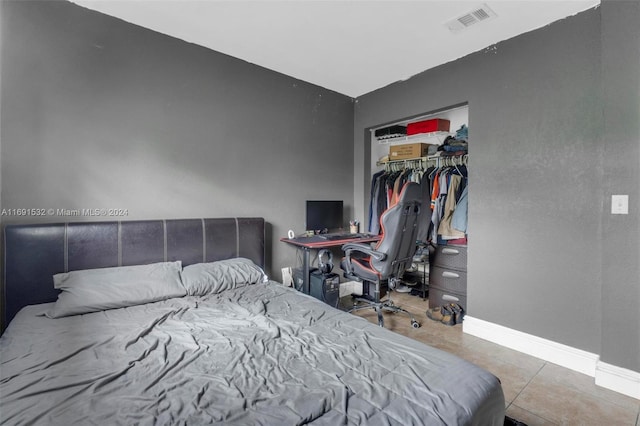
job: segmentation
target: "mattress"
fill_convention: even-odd
[[[488,372],[457,357],[372,324],[359,317],[338,310],[294,290],[271,281],[198,297],[187,296],[158,302],[55,319],[42,315],[50,304],[23,307],[0,339],[0,413],[2,424],[40,424],[53,425],[94,424],[185,425],[218,423],[240,425],[348,424],[397,425],[502,425],[504,420],[504,399],[499,380]]]

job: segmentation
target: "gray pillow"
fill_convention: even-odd
[[[218,293],[225,290],[267,281],[267,277],[263,270],[249,259],[243,258],[236,258],[232,259],[207,263],[193,264],[185,267],[181,272],[183,286],[186,290],[188,295],[201,296],[214,293]]]
[[[124,307],[153,302],[175,297],[180,297],[186,294],[180,280],[181,261],[141,265],[94,269],[74,271],[53,275],[54,287],[62,291],[53,307],[46,315],[51,318],[55,318]]]

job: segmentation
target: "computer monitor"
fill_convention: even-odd
[[[307,200],[306,203],[306,223],[305,221],[306,230],[311,231],[336,231],[344,227],[343,218],[343,201],[336,201],[338,200],[329,201]]]

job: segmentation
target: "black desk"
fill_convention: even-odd
[[[293,245],[303,250],[303,293],[309,294],[310,252],[312,250],[318,250],[337,246],[341,246],[348,243],[362,243],[375,242],[381,239],[381,235],[354,235],[354,237],[335,240],[324,239],[320,234],[307,237],[300,237],[291,239],[287,238],[281,238],[280,241]]]

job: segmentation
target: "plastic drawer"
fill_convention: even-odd
[[[449,245],[437,245],[432,263],[433,265],[442,266],[449,268],[453,268],[461,270],[466,270],[467,266],[467,246]]]
[[[453,292],[439,288],[431,286],[429,289],[429,298],[428,300],[429,308],[440,306],[451,303],[458,303],[463,309],[466,313],[467,308],[466,305],[467,300],[466,295],[461,294]]]
[[[429,278],[429,282],[430,286],[434,286],[458,293],[466,294],[467,286],[467,275],[466,271],[455,270],[438,266],[432,266]]]

